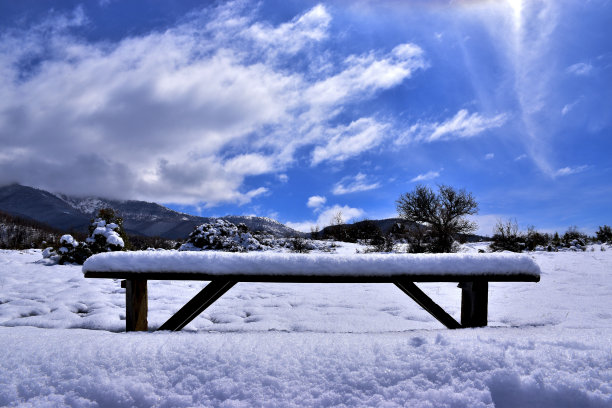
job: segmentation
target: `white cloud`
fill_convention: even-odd
[[[283,183],[287,183],[289,179],[288,175],[283,173],[284,174],[279,174],[277,177],[280,182]]]
[[[572,110],[573,110],[576,105],[581,102],[582,98],[583,97],[578,98],[578,99],[571,103],[564,105],[561,112],[563,116],[564,116]]]
[[[522,154],[518,156],[513,160],[516,161],[520,161],[527,158],[528,156],[526,154]]]
[[[484,159],[487,160],[491,160],[495,157],[494,153],[489,153],[485,155]]]
[[[299,222],[285,222],[285,225],[289,226],[289,227],[302,232],[310,232],[311,228],[318,227],[321,229],[326,226],[330,225],[332,220],[336,214],[341,213],[343,221],[346,223],[363,216],[365,213],[362,209],[350,207],[346,205],[343,206],[337,205],[325,208],[322,212],[320,212],[317,219]]]
[[[422,49],[413,44],[401,44],[393,49],[390,54],[378,58],[373,54],[361,56],[349,56],[345,62],[345,69],[339,73],[318,82],[307,91],[306,98],[316,105],[325,106],[335,105],[356,97],[361,97],[382,89],[387,89],[397,85],[411,76],[416,69],[424,69],[428,65],[424,62]]]
[[[307,206],[310,208],[318,209],[324,205],[326,203],[327,199],[323,196],[314,195],[316,196],[310,196],[307,202]]]
[[[353,177],[348,176],[336,183],[332,191],[333,194],[336,195],[349,194],[349,193],[366,191],[378,188],[380,187],[380,183],[367,183],[367,177],[364,173],[359,173]]]
[[[439,177],[442,170],[442,169],[439,171],[430,171],[426,173],[422,174],[420,174],[410,180],[412,182],[417,182],[431,180]]]
[[[397,143],[416,142],[428,142],[458,139],[474,137],[488,130],[501,127],[508,119],[508,114],[500,114],[490,117],[485,117],[478,113],[474,113],[470,114],[467,110],[461,109],[451,118],[443,122],[418,123],[410,127],[408,133],[398,139]]]
[[[282,24],[277,27],[272,27],[266,24],[255,23],[246,30],[246,34],[256,40],[256,43],[262,46],[268,47],[273,51],[281,51],[293,54],[299,51],[310,42],[324,40],[327,36],[327,29],[331,21],[331,16],[323,5],[317,5],[306,13],[292,20],[291,22]]]
[[[593,66],[589,63],[580,62],[572,65],[566,68],[566,72],[579,76],[585,76],[589,75],[592,71],[593,70]]]
[[[370,117],[347,122],[337,120],[345,103],[365,100],[408,79],[414,71],[426,67],[420,47],[403,43],[386,54],[375,50],[362,55],[349,55],[341,65],[331,63],[322,45],[333,20],[325,6],[317,6],[284,24],[272,26],[254,21],[254,14],[241,2],[232,2],[195,14],[174,27],[112,42],[89,43],[67,29],[88,22],[82,8],[67,16],[55,16],[35,27],[0,31],[0,138],[3,152],[20,152],[0,157],[0,184],[12,181],[70,194],[142,199],[152,201],[213,205],[226,202],[244,203],[268,191],[265,187],[243,188],[246,176],[276,174],[298,163],[293,153],[302,146],[312,152],[311,163],[345,160],[380,145],[387,126]],[[329,64],[331,69],[313,74],[286,62],[311,46],[323,65]]]
[[[371,118],[362,118],[346,126],[340,126],[334,129],[331,129],[328,133],[331,138],[324,146],[317,146],[314,150],[312,156],[312,164],[315,165],[326,160],[337,161],[342,161],[378,146],[386,136],[385,131],[389,125],[379,123],[375,120]]]
[[[555,175],[556,176],[565,176],[580,173],[586,170],[589,166],[585,165],[581,165],[579,166],[574,166],[561,168],[556,170]]]

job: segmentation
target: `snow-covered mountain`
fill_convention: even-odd
[[[0,187],[0,209],[10,214],[35,220],[64,231],[75,230],[85,232],[93,215],[100,209],[109,207],[114,209],[124,220],[124,227],[128,233],[149,236],[159,236],[171,239],[177,239],[186,238],[195,226],[213,220],[209,217],[200,217],[178,212],[155,203],[132,200],[114,200],[97,197],[75,197],[62,194],[55,194],[42,190],[16,184]],[[277,237],[297,236],[302,234],[270,218],[249,216],[226,216],[221,218],[236,224],[243,223],[253,231],[265,231]]]

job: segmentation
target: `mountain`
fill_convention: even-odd
[[[0,210],[13,215],[38,221],[60,230],[67,231],[73,230],[86,232],[91,219],[99,209],[109,207],[114,209],[117,214],[123,218],[125,231],[133,235],[156,236],[172,239],[179,239],[186,238],[195,226],[215,220],[211,217],[200,217],[178,212],[155,203],[132,200],[125,201],[106,199],[98,197],[76,197],[59,194],[55,194],[42,190],[17,184],[0,187]],[[236,224],[243,223],[252,231],[265,231],[277,237],[298,236],[303,234],[269,218],[249,216],[226,216],[221,218]]]

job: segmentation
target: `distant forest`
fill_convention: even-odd
[[[57,247],[61,236],[68,233],[78,240],[85,240],[87,235],[82,232],[76,231],[61,231],[43,223],[30,219],[16,216],[0,211],[0,249],[25,249],[36,248]],[[151,248],[174,248],[178,243],[164,238],[129,235],[130,248],[136,250]]]

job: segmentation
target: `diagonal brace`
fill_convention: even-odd
[[[393,283],[410,297],[418,304],[449,329],[455,329],[463,327],[454,318],[447,313],[412,282],[405,280],[397,280]]]
[[[214,279],[207,285],[184,306],[179,310],[169,319],[165,323],[160,326],[158,330],[164,330],[179,331],[219,298],[238,282],[222,279]]]

